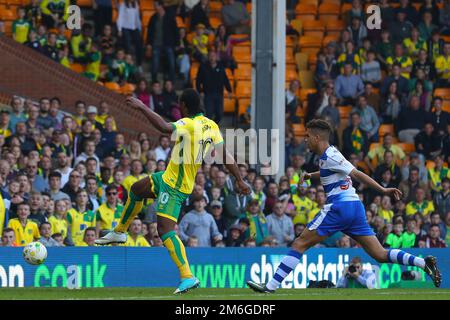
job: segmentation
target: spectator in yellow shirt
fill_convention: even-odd
[[[209,39],[207,35],[205,33],[205,26],[202,24],[198,24],[196,27],[196,32],[194,37],[193,38],[192,42],[194,51],[193,52],[193,57],[201,63],[203,63],[207,62],[208,58],[208,53]]]
[[[140,160],[136,159],[135,159],[131,162],[130,169],[130,175],[125,178],[122,184],[129,193],[130,190],[132,185],[136,182],[145,177],[146,175],[142,173],[143,171],[143,166]]]
[[[394,215],[392,208],[391,197],[384,195],[381,202],[381,205],[378,211],[378,215],[384,219],[386,223],[390,223],[391,222]]]
[[[425,190],[420,187],[416,189],[415,200],[408,203],[406,207],[406,215],[413,215],[418,212],[422,214],[424,216],[429,214],[435,211],[435,209],[432,201],[429,201],[425,200]]]
[[[395,47],[394,56],[389,56],[386,60],[386,62],[390,69],[392,69],[392,66],[396,63],[400,64],[401,66],[401,76],[409,80],[411,71],[412,71],[413,63],[412,59],[407,55],[405,54],[403,45],[401,44],[396,44]]]
[[[129,230],[129,236],[124,246],[143,247],[149,247],[150,245],[143,235],[142,234],[142,222],[139,218],[135,218],[131,224]]]
[[[59,200],[55,202],[55,211],[53,215],[49,218],[49,222],[51,223],[52,227],[52,234],[59,233],[62,235],[63,239],[67,238],[68,232],[68,228],[69,224],[66,218],[67,213],[68,209],[65,200]]]
[[[443,51],[443,55],[439,55],[436,60],[435,65],[436,70],[437,74],[437,87],[441,87],[448,88],[450,87],[450,80],[449,82],[450,76],[450,43],[445,43]]]
[[[403,44],[407,51],[407,54],[415,61],[417,58],[420,50],[422,49],[426,51],[427,51],[427,44],[425,40],[421,38],[420,39],[420,34],[417,28],[413,27],[411,34],[411,37],[409,38],[404,39]]]
[[[435,168],[429,168],[428,171],[428,175],[429,187],[436,192],[440,192],[442,189],[442,181],[445,177],[450,179],[450,170],[448,167],[444,167],[443,164],[444,164],[444,160],[442,155],[437,155],[434,159],[435,164]]]
[[[10,115],[9,111],[5,110],[1,110],[0,115],[0,135],[4,135],[3,136],[5,139],[12,135],[12,133],[10,129],[9,130],[10,124]]]
[[[40,239],[40,235],[39,231],[38,226],[34,221],[28,220],[30,213],[30,208],[29,203],[23,202],[17,205],[17,214],[18,218],[14,218],[9,220],[7,227],[13,229],[15,234],[16,244],[19,246],[24,246],[36,240]]]
[[[386,133],[383,139],[383,143],[370,151],[365,158],[365,161],[371,171],[375,171],[371,161],[375,159],[375,163],[382,163],[384,160],[384,155],[387,150],[392,152],[394,158],[394,162],[399,162],[397,161],[405,159],[405,154],[403,150],[398,146],[393,143],[393,139],[392,134]]]
[[[95,246],[96,234],[96,228],[94,227],[88,227],[85,231],[84,233],[83,240],[78,246],[84,246],[82,247],[89,246]]]

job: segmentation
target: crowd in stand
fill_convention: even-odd
[[[433,95],[435,88],[450,88],[450,44],[442,41],[440,36],[449,34],[450,1],[445,1],[443,9],[437,10],[436,1],[425,1],[419,12],[406,0],[400,0],[400,7],[394,8],[390,2],[381,0],[382,30],[366,30],[362,1],[354,0],[348,15],[348,28],[342,33],[340,41],[329,43],[318,55],[316,71],[317,93],[309,95],[304,119],[296,115],[299,107],[298,82],[293,82],[286,94],[286,116],[288,124],[308,121],[317,117],[328,119],[336,130],[331,143],[338,146],[354,166],[370,174],[384,187],[399,187],[404,196],[400,201],[378,194],[353,180],[353,185],[365,205],[367,219],[383,246],[394,248],[444,248],[450,243],[450,172],[448,168],[450,141],[449,114],[443,110],[444,98]],[[164,170],[170,157],[171,143],[168,137],[161,137],[157,148],[153,149],[145,133],[126,145],[106,102],[99,102],[98,108],[78,101],[74,116],[61,112],[61,101],[56,98],[43,98],[37,103],[19,98],[13,98],[10,112],[3,110],[0,115],[0,180],[3,203],[0,208],[0,226],[3,226],[2,245],[22,245],[40,237],[45,245],[92,246],[96,237],[117,224],[132,183],[149,173]],[[238,69],[230,54],[228,34],[249,33],[249,17],[240,1],[227,1],[223,8],[224,26],[212,31],[208,18],[207,1],[200,1],[192,10],[176,1],[155,2],[156,14],[149,20],[146,43],[141,43],[141,26],[137,1],[125,1],[120,6],[116,26],[112,27],[108,18],[96,19],[96,27],[85,23],[80,33],[64,40],[64,24],[49,19],[41,21],[49,28],[58,27],[58,33],[52,34],[39,25],[24,38],[15,32],[15,39],[63,61],[70,59],[93,66],[92,55],[109,65],[105,78],[137,82],[136,96],[167,119],[174,121],[181,117],[173,84],[177,74],[188,80],[190,63],[194,59],[202,63],[195,85],[203,94],[207,114],[219,122],[221,117],[220,102],[225,87],[231,91],[224,68]],[[193,192],[183,207],[177,232],[188,246],[289,246],[327,202],[324,188],[316,182],[299,184],[300,173],[317,171],[319,158],[309,153],[302,138],[286,131],[286,171],[281,179],[260,175],[259,170],[242,164],[239,171],[254,189],[250,197],[235,194],[231,177],[222,166],[204,164],[198,174]],[[154,203],[151,199],[130,228],[128,246],[162,246],[156,230]],[[359,245],[343,233],[336,233],[318,246],[350,248]],[[176,15],[191,15],[191,28],[196,32],[191,44],[187,42],[186,30],[177,27]],[[152,85],[140,77],[142,62],[151,61]],[[415,144],[415,152],[406,153],[398,142]],[[351,105],[349,119],[341,119],[339,109]],[[108,0],[95,9],[96,15],[107,13]],[[393,124],[392,132],[380,134],[380,125]],[[162,66],[165,81],[163,85],[155,80]],[[33,17],[27,9],[18,15]],[[100,31],[97,42],[91,33]],[[237,17],[234,8],[240,8],[241,16]],[[212,43],[208,35],[216,32]],[[287,1],[294,8],[297,1]]]

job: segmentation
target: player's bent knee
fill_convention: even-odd
[[[132,193],[138,196],[145,197],[149,192],[151,186],[150,183],[150,179],[148,178],[144,178],[132,184],[131,189],[130,189]]]
[[[382,263],[386,262],[388,261],[387,256],[387,250],[381,250],[383,251],[376,252],[373,256],[373,257],[377,262]]]

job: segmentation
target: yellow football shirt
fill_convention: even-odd
[[[390,66],[391,66],[395,63],[399,63],[401,66],[401,68],[405,68],[412,67],[413,65],[412,59],[406,56],[397,57],[393,57],[391,56],[386,59],[386,63]],[[401,76],[405,77],[406,79],[410,79],[410,73],[406,72],[402,73],[401,72]]]
[[[296,210],[297,214],[294,216],[293,221],[294,224],[299,223],[305,224],[308,222],[309,216],[310,218],[309,213],[313,210],[314,206],[314,202],[309,198],[305,196],[304,197],[300,197],[296,194],[292,196],[292,200]]]
[[[61,233],[63,238],[66,238],[68,231],[68,221],[65,219],[59,218],[55,216],[51,216],[48,220],[52,227],[52,234],[57,233]]]
[[[24,228],[18,218],[14,218],[9,220],[8,227],[14,230],[16,240],[15,241],[18,246],[24,246],[31,242],[39,239],[40,237],[38,226],[36,223],[28,219]]]
[[[163,181],[172,188],[176,189],[185,194],[190,194],[193,189],[197,172],[204,158],[210,149],[211,145],[215,146],[224,142],[218,126],[215,122],[207,118],[200,113],[190,118],[183,118],[171,124],[175,127],[176,142],[172,152],[171,159],[166,170],[162,176]]]
[[[406,215],[413,215],[417,212],[418,212],[425,216],[435,211],[435,209],[432,201],[427,201],[425,200],[420,204],[414,201],[409,202],[406,207]]]
[[[389,222],[392,220],[394,213],[392,210],[389,210],[379,209],[378,214],[381,217],[385,220]]]
[[[123,209],[123,205],[117,204],[115,209],[109,207],[107,203],[103,203],[97,210],[96,219],[100,224],[100,228],[103,230],[110,230],[116,227],[120,220]]]
[[[131,175],[128,176],[124,179],[122,184],[128,192],[130,191],[131,187],[134,183],[147,176],[146,174],[141,174],[137,179],[135,176]]]
[[[125,242],[124,246],[135,247],[150,247],[150,245],[144,236],[140,235],[139,234],[135,240],[130,236],[132,235],[128,235],[126,243]]]
[[[67,216],[67,220],[69,224],[72,236],[72,239],[75,245],[78,246],[83,242],[84,233],[87,228],[96,226],[96,217],[94,211],[88,210],[85,212],[80,212],[74,208],[73,208],[68,211]]]
[[[438,73],[442,73],[442,77],[441,75],[440,78],[445,79],[449,79],[450,77],[450,56],[446,57],[443,55],[439,55],[441,56],[438,56],[435,63],[435,67]]]

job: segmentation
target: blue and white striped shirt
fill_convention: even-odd
[[[320,172],[320,179],[327,197],[327,203],[339,201],[359,201],[359,197],[352,185],[352,181],[349,175],[351,171],[355,168],[334,146],[329,146],[320,158],[319,162]]]

